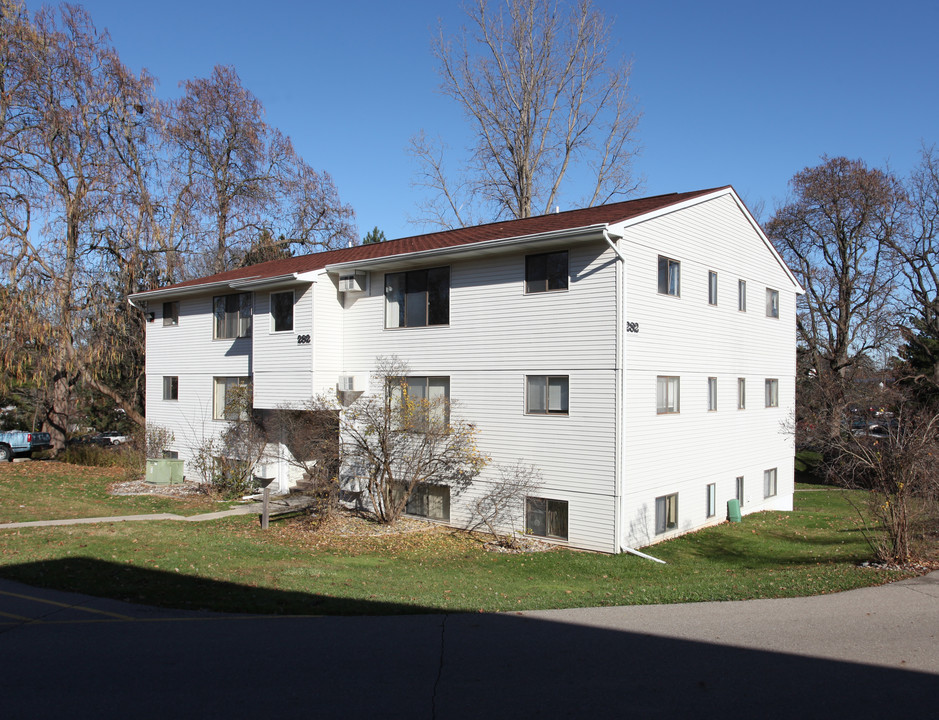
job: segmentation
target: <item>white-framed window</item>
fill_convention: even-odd
[[[742,312],[746,312],[746,281],[742,279],[738,279],[738,311]]]
[[[178,376],[163,376],[163,400],[178,400]]]
[[[433,268],[385,274],[385,328],[417,327],[449,324],[450,267],[445,267]]]
[[[450,522],[450,487],[443,485],[429,485],[421,484],[416,487],[406,502],[405,510],[406,514],[444,522]]]
[[[531,535],[566,540],[568,539],[568,502],[554,499],[531,497],[526,497],[526,533]]]
[[[552,291],[567,290],[569,285],[568,251],[563,251],[525,256],[525,292],[531,294]]]
[[[437,429],[446,428],[449,423],[450,378],[445,376],[434,377],[430,376],[407,376],[388,379],[388,391],[392,406],[398,414],[398,422],[401,429],[419,432],[432,428]]]
[[[708,518],[716,516],[716,483],[707,484],[706,493],[706,510]]]
[[[779,403],[778,394],[778,379],[765,379],[765,407],[778,407]]]
[[[776,496],[777,492],[777,468],[764,470],[764,498]]]
[[[528,375],[526,379],[526,414],[549,415],[567,415],[569,411],[569,376]]]
[[[709,377],[707,382],[708,400],[708,411],[711,412],[717,411],[717,377]]]
[[[162,308],[163,326],[177,326],[179,322],[179,301],[171,301],[162,303]]]
[[[252,294],[248,292],[213,297],[214,326],[213,333],[213,339],[233,339],[251,336],[252,326]]]
[[[746,408],[746,378],[740,377],[737,380],[737,391],[738,399],[737,406],[738,410],[742,410]]]
[[[655,501],[655,534],[661,534],[677,528],[678,526],[678,493],[657,497]]]
[[[658,376],[656,383],[656,408],[657,414],[668,414],[680,412],[680,378],[676,376]]]
[[[779,291],[768,288],[766,290],[766,317],[777,318],[779,317]]]
[[[744,476],[736,476],[735,491],[735,496],[741,508],[744,504]]]
[[[216,377],[212,379],[214,384],[213,399],[213,419],[218,420],[232,420],[245,419],[247,415],[247,410],[251,408],[251,377]]]
[[[680,296],[680,262],[663,256],[658,256],[658,293],[676,296]]]
[[[274,292],[270,293],[270,300],[271,332],[291,332],[294,328],[294,317],[295,295],[293,290],[288,291]]]
[[[718,277],[717,273],[713,271],[709,271],[708,276],[708,304],[715,306],[718,304]]]

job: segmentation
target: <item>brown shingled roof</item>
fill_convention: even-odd
[[[610,224],[630,219],[725,188],[712,188],[693,192],[667,194],[593,207],[451,230],[403,238],[384,242],[310,254],[261,263],[183,282],[160,289],[164,290],[237,280],[271,278],[292,273],[303,273],[323,268],[328,265],[458,246],[487,241],[553,232],[600,224]]]

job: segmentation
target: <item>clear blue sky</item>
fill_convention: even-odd
[[[939,143],[939,56],[934,35],[939,24],[937,0],[739,2],[594,0],[614,25],[615,49],[633,60],[632,88],[643,114],[638,134],[642,150],[636,170],[646,179],[640,196],[732,184],[750,205],[764,204],[766,216],[786,198],[789,179],[802,168],[817,164],[821,155],[844,155],[906,174],[916,162],[921,142]],[[246,0],[87,0],[83,3],[99,29],[107,28],[124,62],[136,71],[145,67],[159,79],[158,94],[173,98],[182,80],[207,76],[216,64],[234,64],[243,82],[265,105],[268,122],[288,134],[312,167],[331,173],[343,199],[355,208],[360,236],[377,224],[390,239],[422,231],[408,223],[420,191],[410,186],[415,168],[406,151],[409,137],[422,128],[458,147],[467,141],[459,109],[435,91],[439,83],[430,49],[430,37],[439,17],[447,28],[457,30],[463,20],[459,0],[404,0],[400,2]],[[573,187],[563,208],[580,194]],[[32,11],[45,3],[27,0]]]

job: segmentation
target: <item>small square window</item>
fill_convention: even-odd
[[[663,256],[658,256],[658,293],[676,296],[680,296],[680,262]]]
[[[178,376],[163,376],[163,400],[178,400]]]
[[[746,281],[741,279],[738,282],[738,311],[742,312],[746,312]]]
[[[745,409],[746,405],[746,378],[738,378],[737,389],[738,387],[738,410]]]
[[[179,319],[179,301],[163,302],[163,326],[174,326],[178,325]]]
[[[276,292],[270,294],[271,332],[286,332],[293,331],[294,325],[294,307],[295,299],[293,290],[284,292]]]
[[[777,492],[777,469],[775,468],[764,471],[764,498],[776,496]]]
[[[526,414],[569,414],[569,376],[526,376]]]
[[[717,286],[718,277],[716,272],[709,271],[708,276],[708,303],[715,306],[718,304],[718,284]]]
[[[656,408],[657,414],[668,414],[680,412],[680,381],[679,377],[673,376],[658,376],[656,386]]]
[[[568,502],[544,498],[528,497],[526,501],[526,528],[527,534],[543,537],[568,540]]]
[[[678,493],[668,495],[656,498],[655,505],[656,510],[655,531],[656,534],[661,534],[678,527]]]
[[[765,379],[765,407],[778,407],[779,402],[778,395],[778,379]]]
[[[717,410],[717,378],[713,377],[708,377],[708,411],[712,412]]]
[[[525,256],[525,292],[529,294],[568,289],[569,276],[567,251]]]
[[[767,288],[766,293],[766,317],[779,318],[779,291]]]
[[[706,492],[707,514],[708,518],[716,516],[716,483],[707,484]]]

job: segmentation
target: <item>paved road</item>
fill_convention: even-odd
[[[476,615],[425,615],[386,617],[266,617],[167,610],[29,587],[0,579],[0,710],[5,718],[199,718],[301,715],[313,718],[586,718],[720,716],[730,718],[884,718],[913,712],[917,718],[939,716],[939,572],[888,586],[813,598]]]

